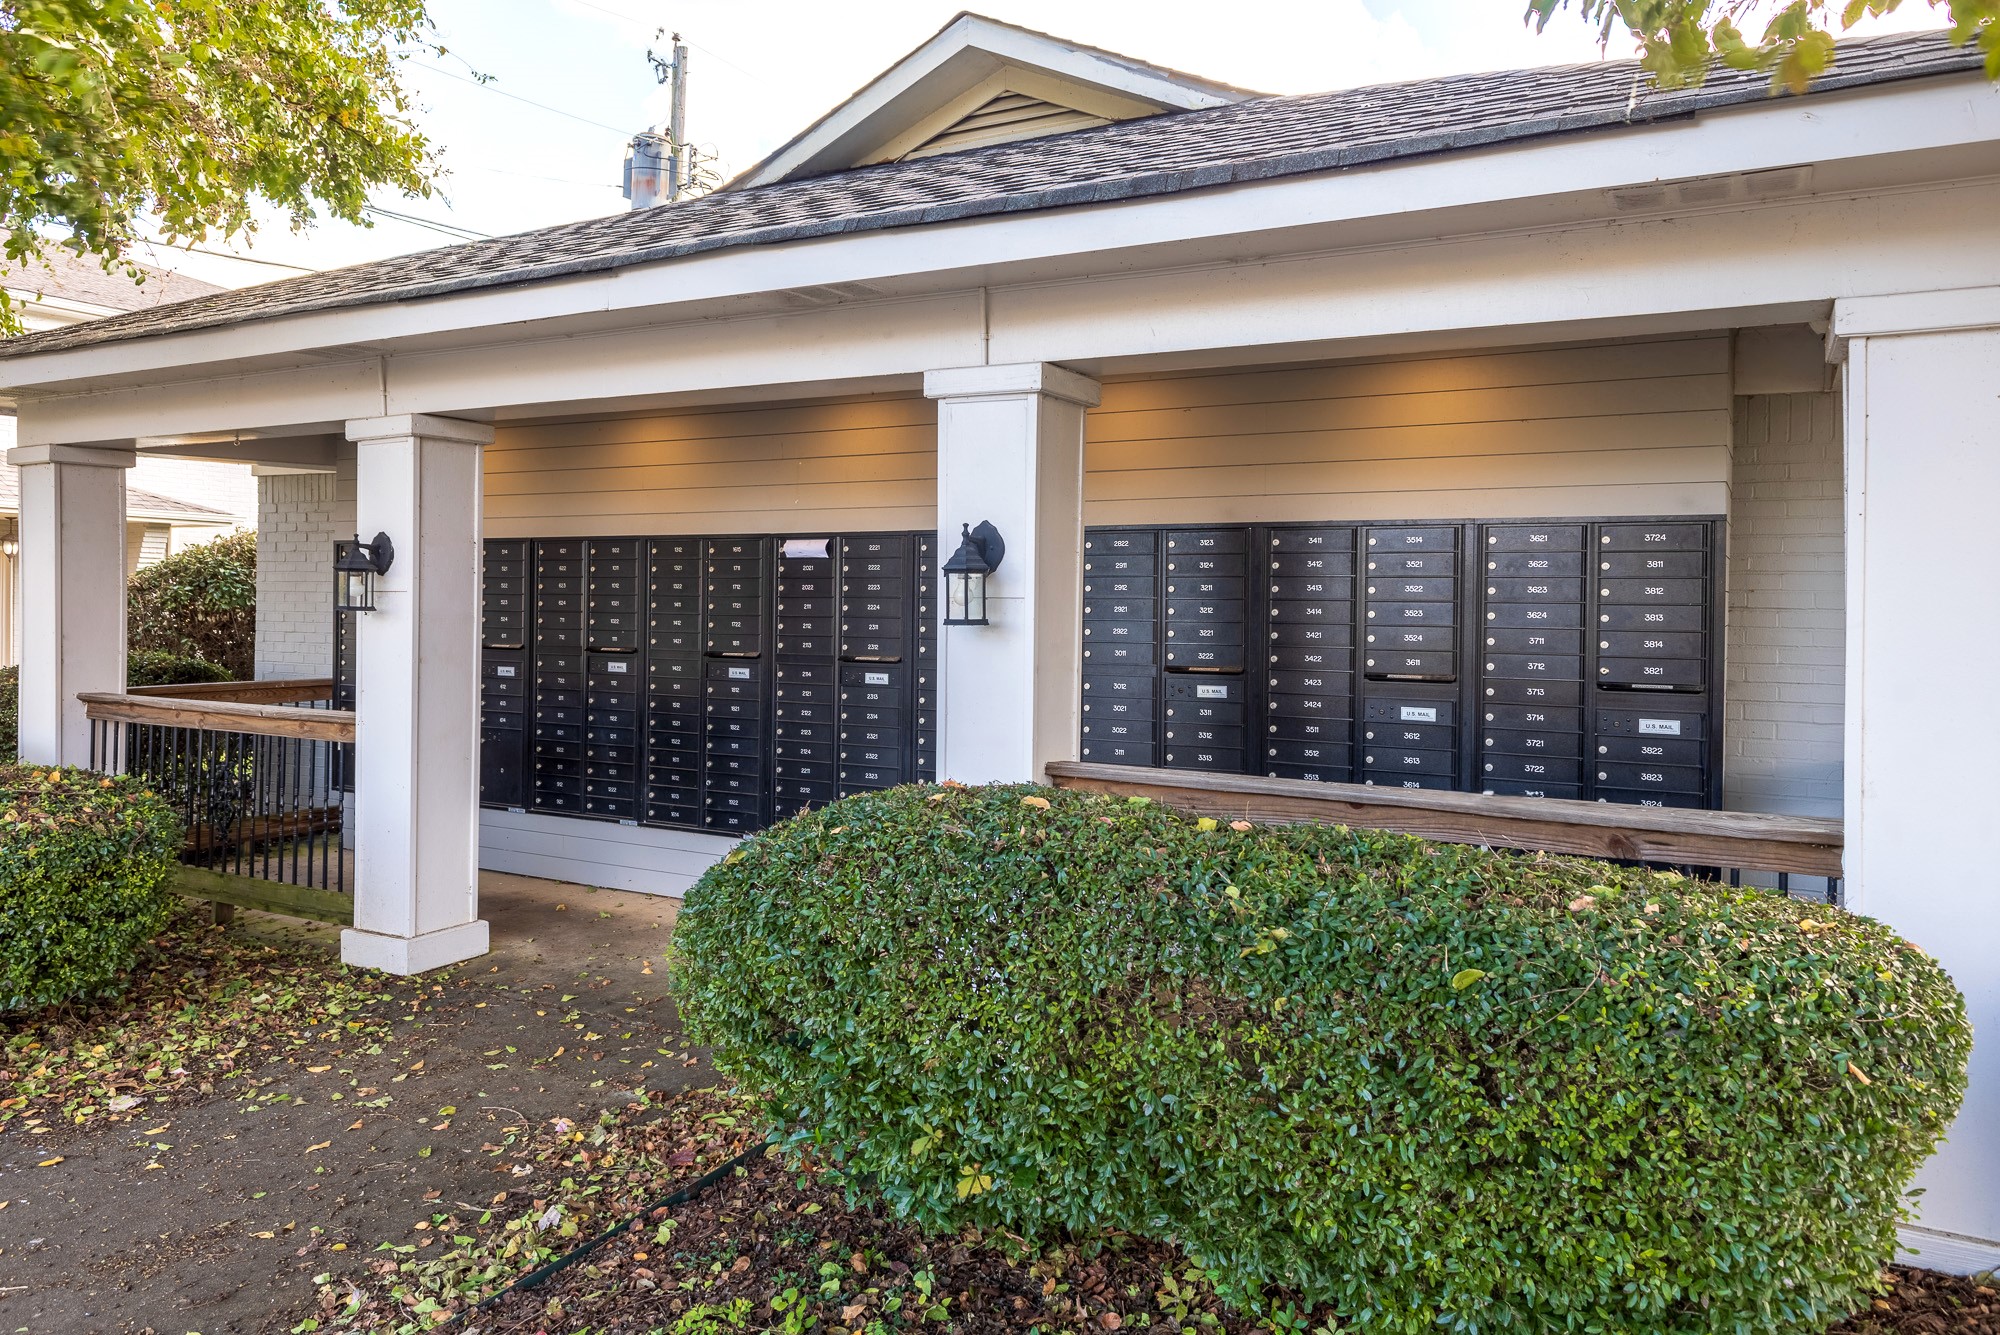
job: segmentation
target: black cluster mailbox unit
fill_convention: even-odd
[[[485,545],[482,672],[481,799],[486,806],[727,834],[747,834],[798,810],[863,790],[936,777],[936,538],[927,532],[796,538],[750,536],[489,540]]]
[[[1081,753],[1083,760],[1366,784],[1691,807],[1720,805],[1722,520],[1646,519],[1089,528],[1084,541]]]

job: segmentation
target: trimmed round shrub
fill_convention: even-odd
[[[1580,860],[1500,853],[1342,827],[1262,828],[1182,817],[1145,802],[1027,787],[942,787],[857,796],[775,827],[737,848],[689,891],[674,937],[674,983],[689,1030],[799,1144],[813,1144],[928,1227],[1001,1227],[1032,1237],[1106,1227],[1179,1242],[1246,1306],[1279,1289],[1374,1331],[1816,1331],[1858,1306],[1891,1255],[1902,1193],[1959,1106],[1971,1042],[1961,996],[1935,962],[1877,922],[1772,894]]]
[[[0,765],[0,1010],[35,1008],[115,992],[131,971],[142,947],[162,929],[171,906],[169,883],[181,846],[181,827],[168,804],[136,780],[79,770]]]
[[[11,763],[17,755],[18,743],[18,666],[0,667],[0,764]]]

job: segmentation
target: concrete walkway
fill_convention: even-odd
[[[10,1135],[0,1150],[0,1331],[177,1335],[290,1330],[314,1302],[314,1274],[356,1271],[380,1243],[431,1245],[428,1218],[436,1210],[524,1211],[547,1185],[542,1169],[510,1158],[505,1147],[525,1131],[560,1116],[585,1126],[637,1084],[667,1092],[712,1081],[706,1062],[680,1035],[663,960],[678,901],[489,873],[480,886],[495,949],[487,957],[393,990],[415,1002],[376,1051],[335,1040],[158,1111],[157,1126],[102,1126],[36,1140]],[[337,956],[339,929],[244,912],[233,930]],[[55,1153],[63,1162],[41,1169],[36,1162]]]

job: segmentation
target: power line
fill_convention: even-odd
[[[527,98],[478,79],[458,74],[441,66],[421,61],[414,61],[418,65],[436,72],[547,112],[628,137],[633,132],[626,128],[610,125]]]
[[[364,212],[392,220],[426,228],[460,240],[471,240],[490,239],[491,234],[484,233],[390,210],[373,204],[364,205]]]
[[[577,4],[615,18],[621,19],[641,27],[662,27],[651,21],[595,3],[591,0],[572,0]],[[687,44],[701,51],[756,82],[764,82],[761,77],[703,44],[687,38]]]
[[[189,245],[145,239],[143,243],[156,252],[163,250],[198,254],[253,264],[290,270],[301,273],[312,273],[321,271],[309,266],[302,266],[241,255]]]

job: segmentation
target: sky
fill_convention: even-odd
[[[755,163],[944,26],[959,9],[957,0],[878,0],[850,6],[787,0],[431,0],[445,56],[419,55],[405,66],[423,131],[438,145],[447,175],[427,200],[381,192],[375,204],[433,226],[379,216],[371,228],[326,221],[299,235],[273,214],[249,240],[204,245],[257,261],[152,248],[137,257],[229,287],[432,248],[471,235],[499,235],[622,211],[621,170],[626,143],[636,131],[664,122],[667,98],[646,59],[648,48],[665,53],[676,30],[690,48],[687,135],[724,179]],[[1521,22],[1524,0],[1231,0],[987,0],[980,13],[1262,92],[1295,93],[1446,74],[1599,60],[1595,33],[1568,8],[1539,36]],[[1928,6],[1914,4],[1865,31],[1939,26]],[[1614,40],[1611,59],[1631,55]]]

